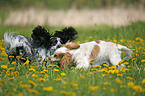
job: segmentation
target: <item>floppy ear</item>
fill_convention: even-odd
[[[68,68],[68,67],[70,64],[72,60],[72,55],[71,54],[67,52],[67,53],[64,54],[60,62],[59,63],[62,69],[64,68]]]
[[[68,42],[70,43],[66,43],[64,46],[70,50],[79,48],[81,46],[78,44],[76,44],[72,42]]]

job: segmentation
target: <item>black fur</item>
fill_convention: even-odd
[[[70,27],[66,28],[66,27],[60,31],[56,31],[54,35],[52,36],[57,37],[59,37],[61,40],[63,45],[64,44],[69,40],[71,41],[76,39],[75,34],[76,36],[77,32],[73,27]]]
[[[52,36],[49,31],[47,31],[44,27],[40,26],[38,26],[33,29],[33,34],[31,36],[33,40],[33,42],[36,46],[40,47],[38,46],[43,46],[48,49],[48,47],[49,49],[51,44],[50,43],[50,39]]]

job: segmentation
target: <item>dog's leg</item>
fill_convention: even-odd
[[[79,68],[77,69],[83,68],[88,69],[90,64],[89,65],[89,60],[85,59],[84,59],[78,63],[76,67],[76,69]]]
[[[115,66],[116,65],[120,64],[119,63],[122,59],[121,60],[121,55],[119,54],[115,54],[111,56],[110,57],[110,63]],[[121,67],[125,65],[123,64],[121,64]],[[118,67],[119,67],[119,66],[118,65]]]

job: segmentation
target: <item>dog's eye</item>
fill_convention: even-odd
[[[54,57],[57,57],[58,55],[59,54],[54,54]]]

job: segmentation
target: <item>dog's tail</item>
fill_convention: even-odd
[[[71,41],[76,39],[76,35],[78,32],[72,27],[70,27],[66,28],[66,27],[60,31],[55,31],[54,37],[59,37],[61,39],[62,43],[63,44],[65,44],[69,39]]]
[[[12,33],[5,32],[4,36],[4,40],[6,48],[10,48],[11,47],[12,37],[13,39]]]
[[[123,58],[123,60],[127,60],[131,58],[132,58],[133,51],[125,46],[123,46],[119,44],[117,44],[117,46],[119,50],[123,50],[125,52],[126,56],[126,57]]]

